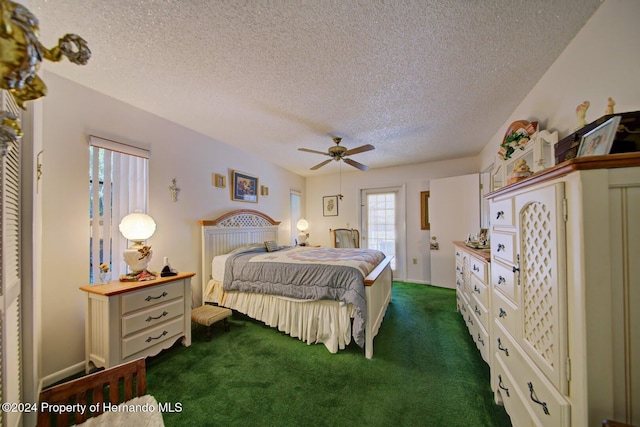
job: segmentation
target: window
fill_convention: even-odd
[[[149,151],[143,149],[93,136],[91,136],[89,151],[89,185],[90,197],[89,216],[91,232],[90,242],[89,279],[92,284],[98,276],[98,270],[101,263],[107,264],[114,279],[127,272],[122,253],[127,246],[126,239],[119,234],[118,224],[125,215],[136,211],[147,212],[148,192],[148,167]]]
[[[376,249],[382,251],[385,255],[394,257],[391,262],[391,269],[396,270],[396,249],[397,231],[396,208],[396,192],[366,193],[366,209],[367,247],[370,249]]]

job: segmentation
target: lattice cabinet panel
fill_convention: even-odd
[[[562,251],[557,250],[560,244],[564,248],[564,229],[563,210],[564,190],[562,184],[556,184],[516,197],[516,208],[518,213],[517,228],[520,242],[518,271],[521,290],[521,343],[524,349],[558,390],[566,390],[565,360],[567,352],[566,321],[559,314],[566,311],[566,282],[563,265],[566,263]]]

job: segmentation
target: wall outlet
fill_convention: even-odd
[[[417,264],[417,258],[413,258],[412,261],[412,262],[414,265]]]

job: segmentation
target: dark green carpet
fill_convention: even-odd
[[[224,333],[222,322],[213,325],[212,342],[206,342],[205,327],[194,326],[191,346],[187,348],[177,345],[155,357],[147,359],[148,391],[161,403],[181,404],[182,412],[163,414],[166,426],[274,426],[303,425],[328,426],[510,426],[509,418],[502,407],[495,405],[490,388],[489,368],[482,360],[456,308],[455,291],[422,285],[395,282],[392,300],[379,333],[374,342],[374,359],[367,360],[362,349],[352,343],[347,349],[331,355],[323,344],[309,345],[236,313],[231,319],[231,332]]]

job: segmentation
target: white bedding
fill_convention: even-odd
[[[240,292],[225,292],[222,288],[222,281],[212,280],[207,283],[204,293],[204,301],[213,302],[225,307],[238,311],[279,330],[308,344],[322,343],[332,354],[342,350],[351,342],[351,319],[354,315],[355,308],[351,305],[329,300],[302,300],[284,297]]]
[[[84,427],[105,426],[105,427],[118,426],[157,427],[164,427],[162,414],[159,409],[158,403],[154,397],[150,395],[143,395],[145,396],[136,397],[119,405],[117,411],[107,411],[80,424]]]

